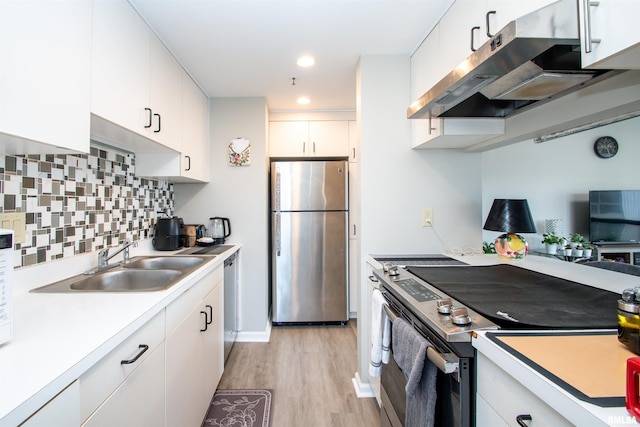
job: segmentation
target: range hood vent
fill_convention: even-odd
[[[581,66],[577,3],[575,0],[560,0],[511,22],[477,50],[408,108],[407,114],[409,119],[419,119],[433,117],[505,117],[535,104],[539,104],[564,95],[615,73],[607,70],[582,70]]]

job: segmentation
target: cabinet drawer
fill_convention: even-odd
[[[164,311],[162,311],[107,355],[79,378],[80,392],[80,410],[81,420],[87,419],[118,386],[137,369],[140,365],[164,339],[164,330],[165,322]],[[129,360],[136,357],[142,350],[139,345],[149,345],[148,350],[144,352],[136,362],[122,365],[121,360]]]
[[[478,353],[477,362],[477,393],[495,412],[500,417],[511,425],[516,425],[516,419],[517,415],[529,414],[532,419],[531,424],[539,427],[546,426],[550,427],[573,426],[571,423],[510,375],[482,354]]]
[[[188,315],[199,302],[213,289],[216,284],[222,280],[224,274],[224,270],[222,264],[213,271],[185,292],[173,302],[166,307],[166,335],[169,336],[172,332]]]

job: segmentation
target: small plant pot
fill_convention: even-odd
[[[591,258],[592,254],[592,249],[584,249],[583,252],[583,257],[587,258]]]
[[[545,246],[547,255],[548,254],[554,255],[557,254],[558,248],[558,244],[552,244],[546,243]]]
[[[567,256],[572,256],[573,254],[573,250],[570,248],[565,248],[564,251],[564,255]]]
[[[572,255],[576,257],[582,257],[583,255],[583,249],[573,249],[572,251]]]

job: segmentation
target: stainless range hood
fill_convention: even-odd
[[[613,73],[606,70],[581,70],[580,45],[577,4],[577,0],[560,0],[534,12],[512,21],[410,106],[407,113],[409,119],[420,119],[432,117],[504,117],[529,107],[569,93],[576,89],[600,80]]]

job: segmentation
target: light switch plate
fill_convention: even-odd
[[[12,212],[8,213],[0,213],[0,228],[7,229],[12,229],[14,232],[14,243],[24,243],[25,239],[26,221],[26,213],[22,212]]]

